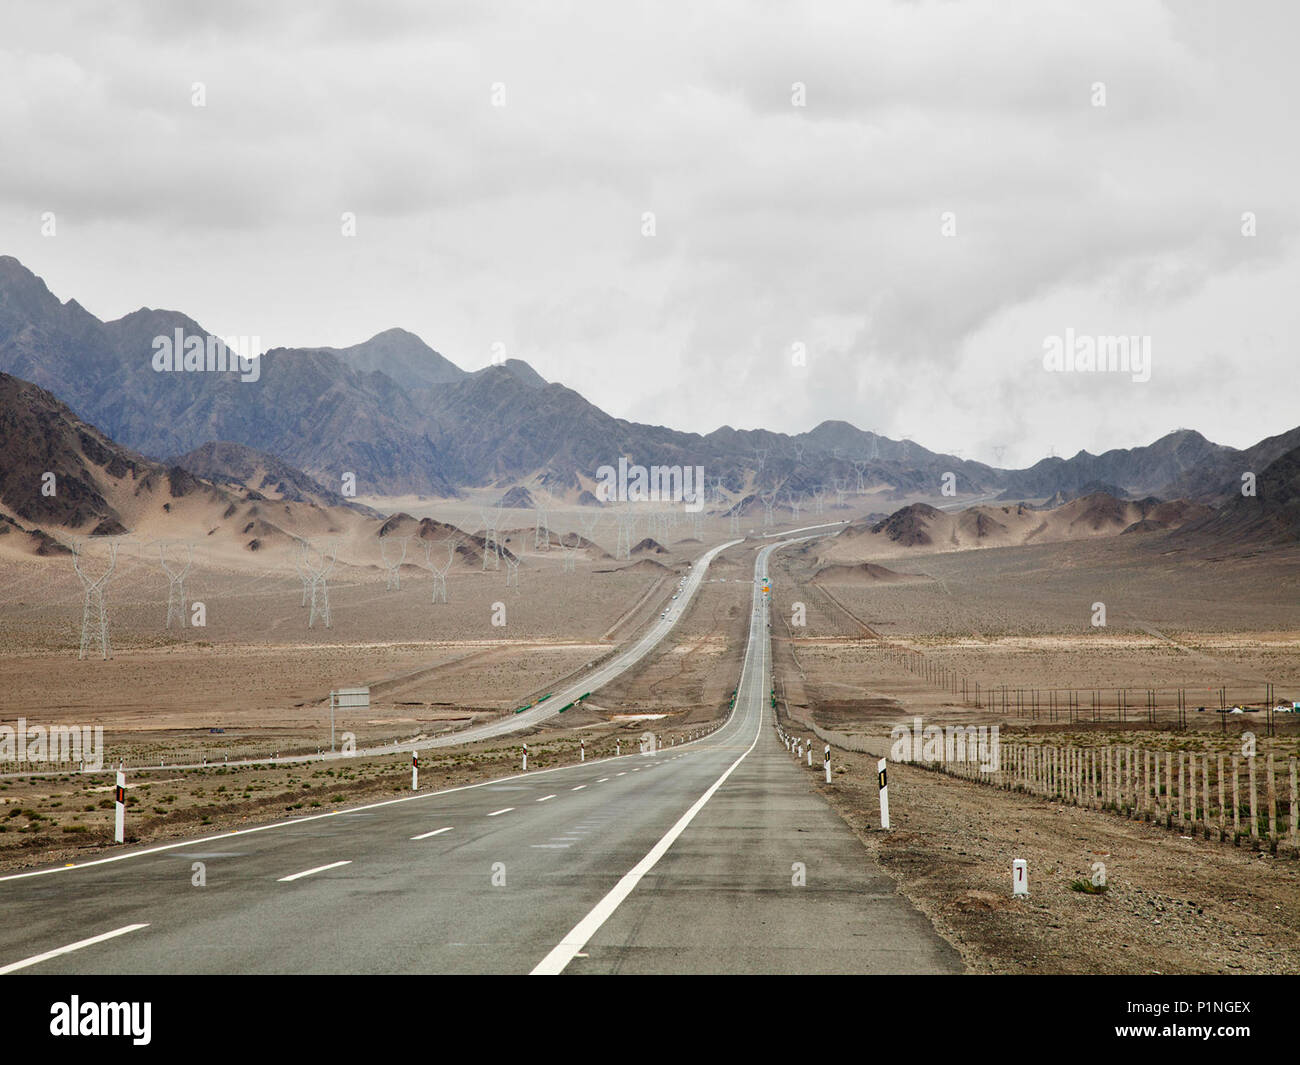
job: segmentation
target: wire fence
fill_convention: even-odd
[[[1221,732],[1227,734],[1230,718],[1261,725],[1264,736],[1276,736],[1279,725],[1288,724],[1300,732],[1300,717],[1291,698],[1282,698],[1272,683],[1200,689],[1183,687],[1042,688],[1003,684],[986,684],[933,661],[913,649],[888,646],[881,650],[886,659],[926,681],[959,697],[962,705],[1036,722],[1076,724],[1090,722],[1103,722],[1189,728],[1191,713],[1217,713]]]
[[[1176,831],[1237,842],[1249,839],[1275,850],[1283,841],[1294,855],[1300,844],[1300,783],[1295,756],[1288,757],[1285,776],[1279,775],[1274,754],[1243,755],[1220,752],[1166,751],[1119,745],[1096,746],[1002,743],[996,769],[974,758],[921,761],[913,763],[1006,790],[1022,792],[1086,808],[1108,811],[1159,824]]]

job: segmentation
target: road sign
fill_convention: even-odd
[[[330,693],[331,738],[331,751],[335,751],[335,709],[368,709],[370,705],[370,687],[355,688],[339,689]]]

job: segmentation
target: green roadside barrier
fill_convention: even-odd
[[[558,711],[558,713],[564,713],[568,709],[575,705],[572,701],[571,703],[567,704]]]

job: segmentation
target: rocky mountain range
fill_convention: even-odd
[[[0,371],[45,387],[95,428],[144,457],[178,456],[219,476],[209,445],[248,447],[307,475],[325,495],[338,495],[349,473],[360,496],[404,494],[453,497],[467,489],[532,482],[569,501],[592,488],[597,469],[623,456],[640,465],[703,465],[710,485],[721,483],[730,494],[780,492],[788,499],[864,487],[886,502],[937,494],[944,474],[952,473],[958,494],[1003,500],[1071,499],[1098,490],[1129,498],[1160,497],[1212,501],[1232,491],[1245,470],[1258,472],[1300,443],[1300,428],[1240,450],[1218,445],[1189,429],[1172,432],[1143,447],[1047,458],[1024,470],[999,469],[830,420],[795,436],[725,426],[704,435],[615,419],[561,383],[547,382],[522,360],[466,372],[405,329],[390,329],[352,347],[276,348],[262,354],[254,372],[155,370],[158,339],[174,337],[225,353],[224,344],[183,313],[144,307],[114,321],[101,321],[73,300],[60,301],[41,279],[12,257],[0,255]]]

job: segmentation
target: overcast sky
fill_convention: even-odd
[[[752,3],[117,3],[8,3],[0,23],[0,247],[105,320],[146,305],[185,311],[214,333],[260,336],[264,346],[350,345],[393,325],[407,328],[468,370],[487,364],[495,343],[618,416],[704,432],[725,424],[799,432],[829,418],[1002,465],[1148,442],[1180,426],[1239,447],[1300,424],[1294,344],[1300,322],[1300,251],[1296,246],[1300,14],[1293,3],[1142,2]],[[1047,373],[1044,338],[1075,334],[1150,336],[1151,375]],[[57,237],[41,236],[44,211],[56,213]],[[356,237],[341,235],[343,212],[356,213]],[[1256,236],[1243,236],[1243,213],[1255,214]]]

